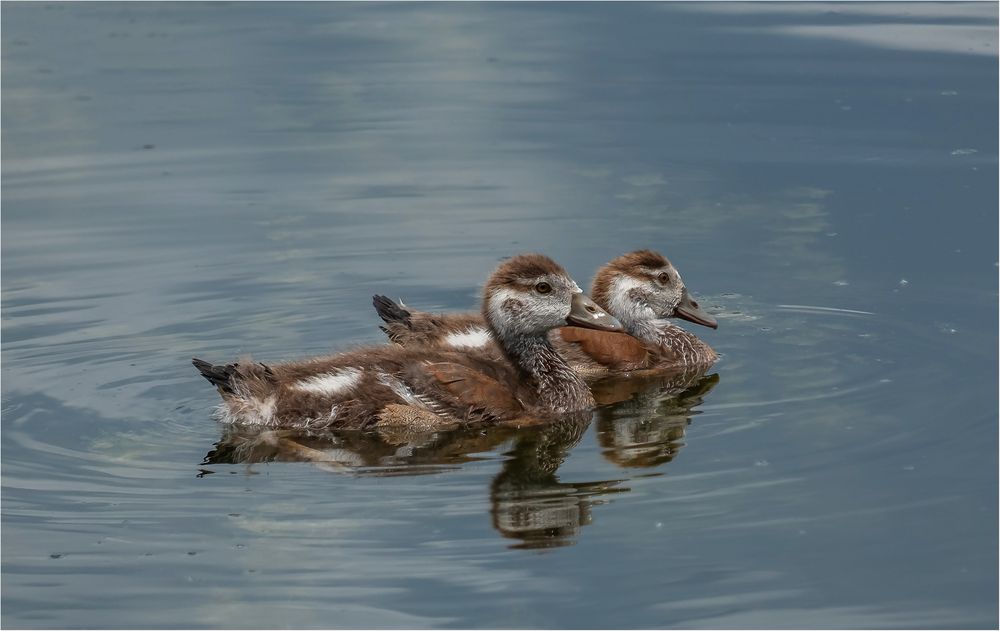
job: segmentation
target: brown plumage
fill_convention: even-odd
[[[529,423],[554,415],[587,409],[595,404],[587,386],[548,343],[547,331],[572,321],[613,330],[621,326],[580,293],[576,283],[553,261],[539,255],[522,255],[501,263],[486,285],[483,298],[483,315],[502,354],[420,348],[369,347],[331,356],[269,365],[246,360],[220,367],[197,359],[192,361],[201,374],[218,388],[224,402],[218,412],[222,420],[233,423],[296,428],[358,428],[412,424],[430,427],[474,423]]]
[[[718,358],[714,350],[694,335],[669,322],[667,318],[677,317],[715,328],[716,322],[689,297],[680,276],[666,258],[653,250],[640,250],[617,257],[601,268],[593,280],[591,293],[595,302],[622,322],[626,332],[620,333],[564,327],[549,334],[552,344],[577,372],[589,378],[646,371],[670,371],[686,367],[709,366]],[[382,327],[392,341],[403,346],[425,346],[458,350],[465,349],[500,356],[500,351],[485,334],[484,320],[471,313],[441,314],[413,311],[382,296],[374,296],[374,307],[387,326]]]
[[[649,368],[650,349],[638,339],[626,333],[601,332],[605,335],[590,335],[594,331],[577,327],[562,327],[556,332],[560,339],[567,344],[567,352],[583,354],[583,358],[576,358],[578,363],[583,362],[585,357],[610,371],[627,372]]]

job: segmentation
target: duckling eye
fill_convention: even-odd
[[[670,283],[670,276],[666,272],[662,272],[657,276],[657,281],[662,285],[666,285]]]
[[[536,284],[535,289],[538,293],[542,294],[546,294],[550,293],[552,288],[549,283],[543,281]]]

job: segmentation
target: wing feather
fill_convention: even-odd
[[[451,362],[427,362],[424,367],[428,374],[432,376],[443,389],[467,406],[485,410],[492,415],[507,416],[523,411],[524,407],[513,391],[495,378],[473,368],[459,363]]]
[[[625,333],[602,331],[577,327],[564,327],[558,330],[563,341],[572,344],[594,361],[612,370],[632,371],[649,367],[652,359],[649,349],[637,339]]]

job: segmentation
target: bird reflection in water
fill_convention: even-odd
[[[591,422],[596,418],[597,439],[605,459],[623,468],[654,467],[672,460],[684,443],[685,430],[698,406],[719,381],[717,373],[705,377],[703,371],[604,380],[592,385],[599,407],[595,413],[588,412],[562,418],[557,422],[517,429],[508,426],[463,428],[440,432],[414,432],[399,428],[381,429],[372,432],[277,430],[229,426],[202,465],[280,462],[308,462],[331,472],[368,476],[413,475],[440,473],[482,458],[476,455],[510,445],[500,470],[490,485],[491,517],[494,528],[504,537],[516,540],[512,548],[541,549],[573,545],[582,527],[591,522],[591,507],[606,503],[609,495],[629,491],[622,479],[576,482],[562,482],[556,473],[573,448],[579,444]]]
[[[720,380],[718,374],[706,375],[691,372],[665,379],[658,377],[595,384],[593,388],[597,400],[603,404],[595,413],[597,438],[606,459],[621,467],[652,467],[671,461],[683,445],[686,429],[693,416],[701,413],[695,409]]]

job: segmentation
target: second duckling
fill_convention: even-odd
[[[712,348],[693,334],[670,322],[669,318],[678,318],[715,329],[719,324],[690,295],[677,269],[660,253],[648,249],[631,252],[614,259],[600,269],[593,280],[591,294],[595,302],[622,323],[625,332],[611,332],[562,327],[549,333],[550,341],[578,372],[590,379],[646,371],[662,371],[709,366],[719,358]],[[482,318],[474,313],[439,314],[415,311],[377,294],[373,299],[375,309],[386,324],[381,328],[393,342],[402,346],[425,346],[501,354]]]

